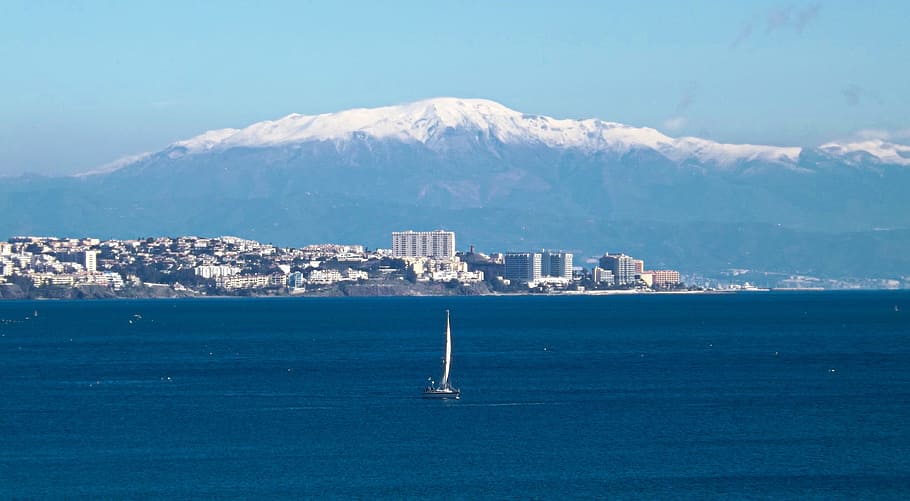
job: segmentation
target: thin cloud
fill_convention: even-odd
[[[677,109],[678,113],[685,113],[696,101],[698,84],[693,81],[687,84],[683,90]]]
[[[906,142],[910,141],[910,128],[903,129],[890,130],[886,129],[863,129],[854,133],[854,139],[863,140],[879,140],[891,142]]]
[[[846,102],[850,106],[859,106],[870,101],[874,102],[880,105],[883,104],[883,100],[877,92],[873,90],[867,89],[855,84],[851,84],[843,89],[841,92]]]
[[[680,116],[672,117],[664,121],[663,124],[664,129],[672,132],[676,132],[682,129],[687,123],[687,118]]]
[[[731,47],[734,48],[738,47],[739,45],[747,40],[751,37],[753,30],[753,22],[746,22],[742,27],[740,31],[737,36],[731,44]]]
[[[151,107],[157,109],[163,109],[172,108],[178,105],[180,103],[175,100],[162,100],[156,101],[151,103]]]
[[[784,8],[775,8],[768,11],[766,18],[766,28],[765,32],[769,33],[785,27],[789,25],[791,20],[792,7],[786,7]]]
[[[856,106],[860,103],[861,95],[861,88],[855,85],[852,85],[842,89],[842,93],[848,105],[852,106]]]
[[[821,3],[814,3],[801,8],[797,8],[791,5],[769,9],[764,14],[765,35],[769,36],[776,32],[790,30],[801,35],[808,25],[819,16],[821,9]],[[755,30],[756,23],[760,25],[762,15],[745,21],[731,44],[731,48],[736,48],[751,38]]]
[[[662,124],[664,130],[675,133],[681,131],[688,123],[688,119],[683,115],[696,103],[698,85],[695,81],[691,81],[686,84],[681,93],[679,101],[677,105],[677,115],[664,120]]]
[[[797,13],[794,22],[794,27],[798,33],[802,33],[806,26],[813,20],[818,17],[821,7],[820,3],[816,3],[802,10]]]

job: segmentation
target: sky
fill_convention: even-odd
[[[885,0],[803,1],[564,1],[556,2],[300,1],[157,1],[153,2],[5,0],[0,2],[0,175],[62,175],[88,171],[127,155],[163,149],[168,144],[213,129],[243,126],[293,113],[312,114],[395,104],[442,96],[491,99],[522,112],[562,118],[594,118],[656,128],[671,136],[698,136],[724,142],[813,147],[828,141],[874,137],[910,143],[910,2]]]

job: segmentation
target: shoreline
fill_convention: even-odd
[[[5,303],[38,301],[43,302],[70,301],[122,301],[203,300],[258,299],[300,299],[363,298],[407,298],[480,297],[582,297],[627,296],[714,295],[764,293],[768,294],[779,293],[789,294],[796,293],[880,292],[891,292],[910,291],[909,289],[841,289],[803,288],[764,288],[762,289],[734,290],[652,291],[616,290],[586,291],[582,292],[572,291],[552,293],[510,292],[488,292],[476,294],[400,294],[355,295],[335,294],[256,294],[234,295],[209,295],[195,294],[167,296],[120,296],[75,298],[63,297],[0,298],[0,304]]]

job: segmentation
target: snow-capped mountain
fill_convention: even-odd
[[[448,228],[458,232],[459,240],[489,250],[523,250],[548,247],[595,253],[624,249],[683,269],[696,260],[710,267],[720,263],[804,271],[838,248],[840,236],[855,250],[874,240],[884,246],[874,260],[900,270],[905,248],[887,239],[910,239],[881,229],[910,228],[910,147],[879,141],[829,143],[813,148],[723,144],[695,137],[673,138],[654,129],[592,119],[574,120],[524,114],[488,100],[441,98],[401,105],[309,116],[292,115],[238,129],[213,130],[153,152],[118,160],[89,175],[49,179],[0,180],[0,234],[46,234],[126,237],[191,234],[233,234],[276,243],[350,242],[385,247],[391,230]],[[832,270],[864,263],[863,259],[824,259]],[[804,259],[798,265],[785,262],[795,247]]]
[[[536,145],[559,149],[576,149],[587,153],[604,152],[623,154],[636,149],[651,149],[674,161],[694,160],[725,165],[746,161],[796,163],[801,150],[795,147],[723,144],[693,137],[671,138],[652,128],[630,126],[596,119],[576,120],[524,114],[493,101],[480,99],[436,98],[401,105],[367,109],[363,108],[312,116],[292,114],[277,120],[260,122],[241,129],[225,129],[213,130],[192,138],[174,143],[170,149],[174,154],[198,154],[233,148],[265,148],[315,141],[341,142],[357,138],[398,141],[404,143],[420,143],[432,149],[444,148],[446,134],[456,131],[474,134],[480,140],[492,140],[505,145]]]
[[[885,142],[877,139],[840,144],[832,142],[821,145],[818,149],[824,152],[852,165],[860,165],[864,163],[870,163],[910,166],[910,146]]]
[[[910,182],[910,148],[879,141],[828,143],[817,148],[807,148],[721,143],[694,137],[672,138],[652,128],[631,126],[597,119],[575,120],[525,114],[486,99],[436,98],[400,105],[308,116],[295,114],[241,128],[214,130],[173,144],[160,151],[124,159],[81,179],[99,178],[100,184],[140,183],[146,191],[157,189],[161,198],[233,197],[241,199],[312,194],[370,205],[394,203],[451,209],[525,209],[544,205],[580,217],[608,217],[614,219],[759,221],[827,228],[895,227],[896,207],[881,202],[905,203],[903,187]]]

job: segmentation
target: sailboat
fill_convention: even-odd
[[[431,398],[449,398],[460,399],[460,389],[452,387],[449,381],[452,353],[452,342],[449,310],[446,310],[446,334],[445,355],[443,359],[443,368],[441,382],[437,385],[430,379],[429,384],[424,391],[424,397]]]

